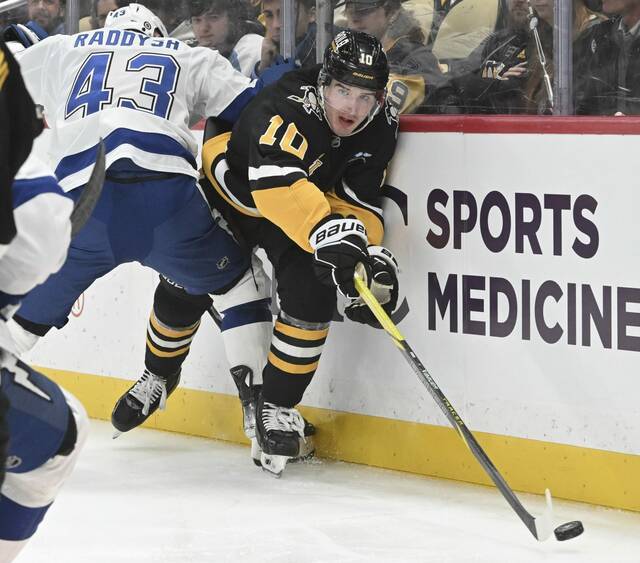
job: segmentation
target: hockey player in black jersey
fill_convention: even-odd
[[[323,64],[290,73],[258,95],[247,107],[231,132],[208,139],[203,148],[203,169],[210,184],[207,195],[211,204],[220,211],[248,252],[256,246],[263,247],[274,268],[281,310],[275,324],[262,375],[236,369],[241,396],[262,385],[256,419],[256,439],[252,440],[254,460],[259,445],[258,458],[266,470],[280,476],[288,459],[298,457],[306,423],[295,408],[316,371],[336,305],[336,288],[351,301],[344,311],[350,319],[378,327],[377,321],[359,298],[352,282],[356,268],[364,274],[374,294],[390,313],[396,307],[398,286],[396,261],[390,251],[380,246],[384,232],[380,198],[384,175],[395,150],[398,126],[397,110],[385,99],[389,64],[378,40],[365,33],[347,30],[338,34],[326,51]],[[207,304],[190,295],[163,291],[160,285],[154,303],[154,310],[163,309],[163,324],[174,327],[197,323]],[[158,356],[155,363],[170,361]]]
[[[257,245],[265,249],[277,281],[280,306],[262,379],[263,385],[257,411],[256,430],[263,467],[279,476],[289,458],[297,456],[304,423],[295,406],[299,403],[318,366],[336,304],[336,288],[351,301],[344,312],[350,319],[374,325],[378,324],[359,298],[352,282],[357,268],[363,272],[380,301],[391,313],[396,306],[398,285],[396,260],[388,250],[380,246],[384,232],[380,199],[385,170],[395,151],[398,123],[397,112],[384,98],[389,71],[387,59],[378,40],[368,34],[347,30],[338,34],[327,49],[322,65],[288,74],[256,97],[233,128],[233,133],[208,140],[203,149],[203,169],[213,188],[213,201],[249,248]]]

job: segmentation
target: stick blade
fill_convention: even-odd
[[[550,490],[546,488],[545,493],[546,506],[542,515],[534,519],[535,527],[535,536],[538,541],[545,541],[553,534],[553,509],[552,498]]]
[[[101,194],[105,177],[105,148],[103,140],[100,138],[95,164],[88,182],[85,186],[82,194],[77,201],[71,214],[71,237],[75,236],[84,226],[92,214],[96,204]]]

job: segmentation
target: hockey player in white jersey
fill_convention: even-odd
[[[15,558],[35,532],[73,468],[87,436],[89,423],[85,409],[77,399],[45,376],[19,360],[7,323],[19,305],[21,296],[61,267],[66,255],[71,233],[70,215],[74,204],[59,187],[53,174],[33,153],[20,169],[13,184],[14,212],[18,233],[0,260],[0,389],[10,402],[7,417],[10,440],[7,454],[5,479],[0,490],[0,562],[7,563]]]
[[[109,13],[104,28],[70,36],[53,36],[27,49],[20,60],[27,87],[35,101],[44,106],[52,137],[49,154],[62,187],[74,201],[81,196],[96,157],[99,137],[105,139],[107,172],[103,192],[94,212],[84,229],[73,239],[64,267],[25,298],[21,310],[9,325],[19,350],[27,350],[52,327],[62,328],[77,297],[97,279],[123,263],[136,261],[157,271],[191,294],[210,294],[217,309],[230,319],[236,307],[245,308],[240,323],[222,329],[230,365],[246,365],[259,374],[266,357],[271,321],[268,285],[260,265],[250,267],[250,258],[231,237],[217,213],[209,208],[198,189],[197,144],[188,127],[205,116],[216,115],[232,123],[259,86],[233,69],[228,61],[214,50],[189,46],[168,36],[162,22],[144,6],[133,4]],[[159,375],[147,370],[130,389],[118,412],[118,430],[126,431],[140,424],[159,407],[178,384],[180,372]],[[179,340],[173,333],[164,334],[162,318],[154,318],[160,341],[174,348],[189,345],[197,327],[187,327]]]
[[[21,296],[60,268],[65,259],[71,234],[72,201],[62,192],[52,172],[32,153],[19,169],[11,186],[16,233],[0,259],[0,395],[8,399],[7,421],[10,440],[6,460],[1,457],[0,477],[6,471],[4,482],[0,479],[0,562],[7,563],[13,560],[35,532],[66,478],[72,471],[87,434],[89,420],[79,401],[40,373],[18,360],[6,323],[19,306]],[[11,117],[9,130],[15,134],[14,142],[21,144],[25,137],[39,132],[33,103],[22,86],[7,92],[4,100],[10,107],[24,109]],[[15,63],[8,69],[18,83],[19,73]],[[4,164],[13,167],[15,150]],[[3,202],[3,212],[9,211]]]

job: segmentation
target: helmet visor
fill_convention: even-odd
[[[344,83],[334,79],[326,85],[321,86],[325,115],[329,124],[334,133],[339,136],[348,136],[357,132],[367,125],[379,110],[384,100],[384,91],[375,91]]]

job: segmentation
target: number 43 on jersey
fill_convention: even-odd
[[[126,62],[127,79],[132,80],[138,79],[140,86],[137,98],[120,96],[114,100],[115,85],[109,85],[109,73],[114,52],[102,52],[89,55],[82,64],[74,81],[65,109],[65,120],[77,112],[83,117],[99,111],[107,106],[124,107],[147,112],[166,119],[170,114],[180,68],[176,60],[170,55],[151,53],[139,53]],[[154,77],[142,76],[141,72],[147,70],[156,70]]]

